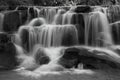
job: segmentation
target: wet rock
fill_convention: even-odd
[[[28,10],[28,7],[24,6],[20,6],[15,9],[17,10]]]
[[[82,14],[76,14],[75,18],[76,17],[75,25],[77,29],[78,33],[78,36],[79,44],[83,44],[82,45],[86,43],[84,42],[85,40],[84,41],[85,37],[85,25],[84,18]]]
[[[58,62],[59,64],[66,68],[70,68],[75,67],[78,65],[79,51],[79,49],[73,47],[65,49],[63,56],[62,56]]]
[[[118,22],[112,23],[110,24],[112,35],[114,43],[118,45],[120,44],[120,36],[119,38],[120,32],[120,26],[119,28],[120,24],[120,21],[116,21]]]
[[[64,33],[62,35],[62,45],[65,46],[71,46],[79,44],[78,43],[78,33],[76,27],[72,25],[64,25],[65,28],[62,29],[64,30],[60,32]]]
[[[28,9],[31,16],[31,19],[35,18],[36,16],[37,18],[37,11],[32,7]]]
[[[20,17],[19,15],[20,19],[20,23],[22,24],[19,25],[24,25],[26,23],[28,14],[27,11],[28,10],[19,10]]]
[[[7,11],[9,12],[5,12],[4,15],[3,28],[4,31],[6,32],[10,32],[11,33],[15,31],[17,31],[17,30],[19,27],[21,23],[20,22],[20,15],[18,11]]]
[[[116,53],[108,49],[101,48],[87,47],[79,47],[80,52],[79,55],[79,59],[80,63],[87,64],[91,65],[98,69],[110,68],[120,68],[119,66],[120,64],[119,60],[120,62],[120,56]]]
[[[119,63],[120,59],[120,56],[116,53],[108,49],[99,48],[95,48],[91,47],[79,46],[81,47],[70,47],[66,49],[65,50],[64,54],[60,59],[58,63],[65,67],[66,68],[78,67],[79,64],[83,64],[83,68],[92,69],[102,69],[115,68],[113,69],[117,68],[120,69],[120,61]]]
[[[34,56],[36,63],[40,65],[47,64],[51,61],[50,60],[48,56],[46,54],[43,48],[40,48],[36,50],[37,51],[32,53],[36,54]]]
[[[77,6],[75,10],[76,13],[88,13],[92,11],[92,8],[89,6]]]
[[[10,39],[10,35],[6,33],[2,33],[1,31],[0,36],[0,68],[3,69],[8,69],[6,70],[11,69],[12,69],[16,67],[18,64],[16,56],[16,49],[14,45],[11,41]]]
[[[44,19],[45,18],[35,18],[31,20],[28,25],[35,27],[38,27],[46,23]]]
[[[22,46],[25,50],[29,51],[29,33],[28,29],[24,28],[26,29],[22,29],[20,33],[21,40],[22,42]]]
[[[10,35],[6,33],[2,32],[0,32],[0,44],[5,44],[9,42],[10,40]]]

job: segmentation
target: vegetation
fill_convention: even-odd
[[[20,5],[31,5],[46,6],[63,6],[78,5],[112,5],[119,4],[120,2],[120,0],[0,0],[0,5],[2,9],[2,7],[5,8],[12,7]]]

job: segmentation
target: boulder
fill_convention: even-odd
[[[71,46],[79,44],[78,43],[78,33],[77,28],[73,25],[62,25],[64,26],[62,32],[61,30],[62,38],[62,46]],[[56,38],[58,37],[57,35]],[[60,32],[60,31],[59,30],[59,32]]]
[[[120,56],[116,53],[108,49],[98,48],[93,47],[79,46],[75,46],[73,47],[69,47],[66,49],[65,50],[63,55],[58,62],[58,63],[66,68],[78,67],[79,64],[83,64],[83,68],[96,69],[102,69],[115,68],[113,69],[117,68],[120,69]]]
[[[106,68],[120,68],[119,65],[120,67],[120,56],[118,54],[111,50],[106,48],[102,48],[88,47],[76,47],[79,48],[80,52],[79,53],[79,59],[80,63],[81,63],[85,64],[83,63],[91,65],[98,69],[100,69],[103,68],[101,69]]]
[[[19,18],[20,16],[20,21],[21,25],[27,24],[26,23],[28,15],[27,10],[18,10],[20,15]]]
[[[92,11],[92,8],[91,7],[86,5],[87,6],[78,6],[75,8],[75,12],[78,13],[88,13]]]
[[[16,49],[14,45],[10,40],[10,36],[9,38],[8,34],[4,33],[0,33],[0,66],[1,70],[6,69],[8,70],[11,69],[15,68],[18,64],[16,57]]]
[[[5,12],[4,15],[3,27],[3,31],[13,33],[11,32],[17,31],[17,30],[21,24],[20,21],[21,23],[20,19],[21,21],[19,11],[7,11],[9,12]]]
[[[35,49],[34,47],[35,51],[33,52],[36,63],[40,65],[47,64],[51,61],[50,60],[49,56],[45,55],[48,53],[45,53],[44,48],[40,47],[37,49],[38,48]]]
[[[25,50],[29,51],[29,30],[25,28],[21,30],[20,35],[21,40],[22,44],[22,46]]]

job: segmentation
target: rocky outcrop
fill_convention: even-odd
[[[67,68],[76,67],[77,67],[79,63],[82,63],[84,68],[101,69],[112,68],[116,68],[120,69],[120,56],[116,53],[115,52],[108,49],[98,48],[89,47],[81,46],[77,47],[79,46],[75,47],[73,47],[65,49],[65,51],[64,55],[60,58],[59,63],[65,67]]]
[[[120,32],[120,21],[118,21],[110,24],[111,30],[112,35],[114,43],[115,44],[119,45],[120,43],[120,36],[119,38]]]
[[[88,13],[92,11],[92,8],[89,6],[78,6],[75,8],[75,12],[78,13]]]
[[[40,47],[37,49],[37,47],[34,48],[36,48],[34,52],[33,52],[36,63],[40,65],[47,64],[51,61],[50,60],[49,56],[46,55],[44,48]]]
[[[10,38],[8,34],[4,33],[0,33],[0,68],[2,69],[6,69],[4,70],[8,69],[7,70],[15,68],[18,64],[16,57],[16,49],[14,45],[10,40]]]
[[[21,23],[20,16],[20,15],[18,11],[8,11],[10,12],[5,12],[4,15],[3,27],[3,31],[13,33],[11,32],[17,31],[18,27],[21,25],[20,21]]]

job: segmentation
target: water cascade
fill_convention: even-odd
[[[53,22],[54,16],[56,15],[57,11],[57,9],[55,8],[47,8],[42,10],[39,12],[44,14],[40,15],[45,18],[45,19],[48,24],[52,24]]]
[[[37,67],[45,62],[46,64],[50,61],[54,61],[60,59],[61,56],[63,56],[67,57],[66,62],[65,64],[72,65],[67,63],[71,62],[74,63],[74,59],[70,60],[74,57],[75,57],[75,61],[78,56],[79,56],[79,52],[75,51],[77,55],[73,54],[75,52],[68,51],[69,58],[66,56],[64,51],[63,51],[63,55],[61,55],[61,50],[63,49],[63,50],[67,47],[68,48],[72,46],[79,46],[83,45],[86,46],[90,46],[90,48],[81,47],[81,48],[77,47],[78,49],[76,50],[80,50],[81,53],[86,53],[86,55],[91,54],[90,56],[94,56],[95,57],[94,55],[100,56],[101,59],[104,59],[101,57],[104,56],[113,56],[113,58],[110,57],[109,59],[116,62],[117,60],[119,61],[120,60],[119,55],[115,55],[115,57],[111,54],[115,54],[117,53],[112,51],[114,49],[111,49],[112,53],[109,52],[111,47],[112,46],[117,44],[118,46],[120,43],[120,39],[119,35],[120,35],[119,29],[119,15],[118,15],[120,11],[119,6],[112,7],[112,9],[109,8],[111,7],[95,7],[92,11],[90,7],[84,8],[86,7],[78,7],[76,6],[71,8],[69,7],[49,7],[51,8],[45,7],[38,7],[32,6],[34,7],[28,7],[23,10],[26,13],[22,13],[22,10],[16,10],[21,8],[17,8],[14,12],[13,10],[9,15],[5,13],[9,13],[8,12],[2,13],[0,13],[0,31],[5,31],[1,28],[5,28],[6,33],[11,35],[10,37],[16,48],[17,54],[18,54],[17,58],[22,58],[23,60],[26,59],[21,66],[25,64],[25,66],[29,65],[33,67]],[[103,50],[98,50],[104,47],[107,51]],[[61,64],[64,64],[65,60],[66,59],[62,59],[63,60]],[[24,21],[21,21],[25,19],[24,23],[21,23]],[[11,23],[14,21],[15,19],[15,23]],[[108,53],[110,54],[108,55],[104,55]],[[36,45],[40,45],[38,46],[36,48]],[[105,54],[101,56],[102,53]],[[87,12],[86,8],[87,9],[89,10]],[[98,49],[95,48],[98,47]],[[72,50],[72,49],[73,48],[69,49]],[[36,63],[33,62],[36,61]],[[117,21],[118,21],[118,22],[114,22]],[[11,30],[14,29],[13,31]],[[82,55],[81,58],[83,57]],[[83,61],[84,62],[85,58]]]
[[[113,43],[111,33],[111,29],[110,29],[106,15],[101,12],[97,11],[98,12],[92,12],[86,15],[84,15],[85,25],[85,43],[86,45],[97,46],[106,46],[114,44]]]
[[[72,22],[72,18],[75,13],[76,12],[69,11],[67,12],[63,15],[62,25],[63,23],[63,25],[66,24],[71,24]]]

